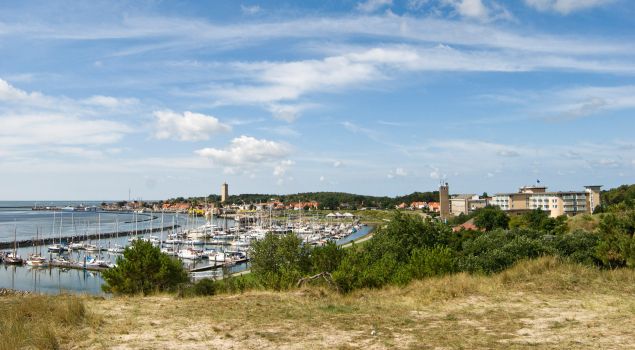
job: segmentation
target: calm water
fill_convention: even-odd
[[[161,227],[161,213],[144,213],[140,214],[124,212],[40,211],[34,211],[30,209],[36,202],[5,202],[0,201],[0,242],[14,241],[14,231],[16,231],[17,240],[33,239],[39,231],[39,236],[44,238],[64,236],[80,236],[86,234],[96,234],[99,221],[100,233],[115,232],[118,225],[119,231],[131,231],[137,229]],[[167,213],[163,216],[164,227],[173,223],[185,225],[188,220],[187,216]],[[93,205],[99,206],[100,202],[37,202],[37,206],[60,206],[84,204],[88,206]]]

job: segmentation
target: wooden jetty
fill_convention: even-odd
[[[242,263],[248,262],[250,260],[247,258],[243,258],[245,259],[240,259],[232,261],[228,266],[228,262],[216,263],[216,262],[212,265],[208,265],[200,267],[189,269],[189,273],[196,272],[201,272],[208,271],[224,267]]]

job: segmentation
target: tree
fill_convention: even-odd
[[[290,287],[306,274],[310,269],[309,248],[303,245],[301,239],[292,233],[280,236],[272,233],[267,233],[265,238],[254,243],[251,248],[250,253],[251,271],[261,283],[263,286],[277,290],[285,289]]]
[[[342,248],[338,246],[335,242],[329,240],[325,245],[312,249],[311,254],[311,258],[313,273],[329,272],[333,272],[339,266],[341,261],[344,256],[344,252]]]
[[[474,224],[478,227],[487,231],[491,231],[497,228],[501,228],[506,229],[508,226],[509,218],[506,213],[502,211],[499,207],[492,206],[488,206],[478,210],[475,216],[474,220]]]
[[[133,244],[125,249],[122,257],[118,258],[116,266],[103,272],[102,275],[106,283],[101,287],[104,291],[116,294],[135,294],[142,293],[146,295],[156,292],[169,291],[173,291],[181,284],[188,282],[189,278],[187,273],[179,261],[171,258],[168,255],[161,253],[159,248],[153,246],[151,242],[136,240]]]

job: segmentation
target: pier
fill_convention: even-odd
[[[141,235],[168,230],[180,227],[180,225],[171,226],[171,225],[162,227],[150,229],[149,228],[117,232],[97,233],[82,235],[61,237],[61,240],[66,242],[105,239],[117,237],[122,237],[136,235]],[[15,242],[18,247],[27,247],[34,246],[49,245],[60,242],[60,237],[50,238],[45,238],[36,240],[30,239],[26,240],[22,240]],[[0,249],[12,249],[14,246],[14,242],[10,241],[5,242],[0,242]]]

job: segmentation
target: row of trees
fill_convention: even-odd
[[[228,198],[227,203],[232,204],[255,203],[263,203],[268,202],[273,199],[286,203],[315,201],[320,203],[320,209],[358,209],[364,207],[373,207],[382,209],[393,208],[397,205],[404,202],[409,204],[413,202],[424,201],[424,202],[439,201],[439,196],[438,191],[432,192],[415,192],[402,196],[391,197],[383,196],[371,196],[337,192],[310,192],[285,195],[265,194],[244,194],[232,195]],[[195,205],[202,205],[206,203],[220,203],[220,196],[216,195],[211,195],[207,197],[197,197],[187,198],[179,197],[165,201],[171,204],[178,203],[191,203]]]

